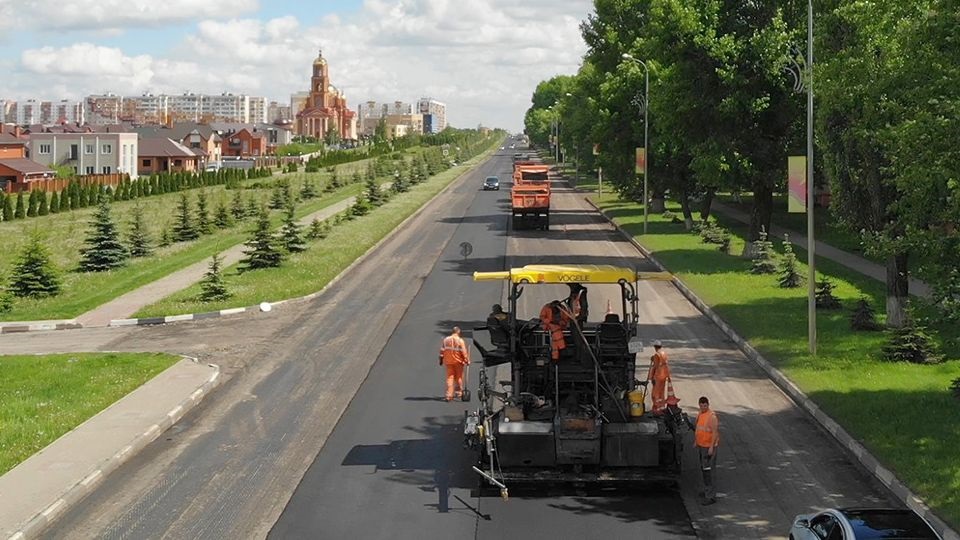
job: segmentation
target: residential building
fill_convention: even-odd
[[[211,129],[220,136],[223,141],[244,129],[253,134],[263,135],[265,147],[261,155],[271,155],[276,153],[277,147],[292,143],[293,135],[291,124],[259,124],[223,123],[215,122],[210,124]],[[233,153],[226,153],[225,150],[223,155],[237,156],[235,147]],[[242,153],[239,155],[251,155]]]
[[[423,115],[419,114],[389,114],[384,117],[388,133],[398,133],[394,128],[396,126],[406,126],[403,135],[416,133],[420,134],[424,133],[424,124]]]
[[[266,123],[288,123],[292,121],[293,117],[292,118],[291,107],[288,105],[282,105],[274,101],[268,105]]]
[[[169,120],[169,105],[168,107],[169,96],[163,95],[156,95],[147,93],[140,96],[124,97],[121,107],[121,114],[120,118],[124,121],[140,124],[166,124]]]
[[[58,124],[81,124],[85,123],[85,119],[83,103],[69,100],[62,100],[55,105],[54,122]]]
[[[329,76],[329,66],[321,51],[313,63],[310,89],[308,98],[303,109],[297,112],[295,130],[298,135],[309,136],[322,140],[331,131],[335,132],[341,139],[350,140],[356,140],[357,136],[356,129],[357,122],[356,113],[348,108],[346,98],[332,83]]]
[[[262,132],[256,132],[243,127],[238,131],[224,137],[223,140],[222,150],[225,157],[233,157],[242,158],[257,157],[267,155],[267,139]]]
[[[31,183],[37,180],[45,180],[55,177],[55,171],[50,168],[27,158],[26,144],[29,140],[21,136],[19,127],[15,127],[12,132],[8,132],[4,129],[0,129],[0,192],[14,193],[21,191],[30,191]],[[4,127],[0,123],[0,128]]]
[[[446,112],[446,105],[429,97],[419,99],[417,107],[419,113],[423,115],[424,127],[424,133],[438,133],[442,131],[447,127]]]
[[[30,158],[43,165],[51,167],[64,166],[71,167],[76,174],[81,175],[126,173],[132,178],[137,178],[138,135],[132,132],[120,133],[116,132],[108,133],[67,133],[33,132],[30,135]]]
[[[122,107],[123,97],[108,92],[107,94],[87,96],[84,101],[84,113],[86,122],[92,125],[115,124],[120,121]]]
[[[189,149],[200,156],[200,167],[212,163],[219,164],[222,160],[221,137],[210,125],[194,123],[177,123],[169,127],[163,126],[145,126],[133,129],[139,136],[141,141],[150,138],[169,138]],[[139,168],[143,168],[142,162]]]
[[[255,123],[268,123],[268,107],[266,98],[262,97],[249,97],[249,103],[248,107],[249,113],[246,122]]]
[[[138,157],[138,170],[140,175],[147,175],[164,172],[189,172],[201,170],[202,156],[193,150],[169,138],[157,137],[141,139]]]

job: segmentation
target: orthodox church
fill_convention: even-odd
[[[356,113],[347,107],[346,98],[343,93],[331,84],[329,77],[327,60],[322,57],[322,49],[313,63],[313,69],[310,89],[302,108],[296,115],[295,129],[298,135],[309,136],[322,140],[331,129],[335,130],[341,140],[356,140],[357,136],[356,126],[357,122]]]

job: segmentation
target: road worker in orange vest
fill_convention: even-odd
[[[667,384],[671,382],[671,376],[668,364],[668,357],[659,340],[653,342],[655,353],[651,357],[651,362],[646,381],[653,381],[652,396],[652,412],[659,413],[666,407],[667,403],[665,393]]]
[[[560,352],[567,347],[562,333],[569,325],[570,317],[565,314],[566,308],[560,301],[555,300],[543,306],[540,313],[541,324],[543,329],[551,334],[551,357],[554,362],[559,360]]]
[[[703,482],[703,491],[701,495],[701,504],[708,505],[716,503],[716,497],[713,474],[716,461],[719,440],[718,419],[716,413],[710,409],[709,399],[703,395],[699,400],[699,414],[696,421],[695,434],[695,443],[698,453]]]
[[[463,375],[465,366],[470,363],[469,352],[465,342],[460,335],[461,329],[455,325],[451,334],[443,339],[439,357],[440,365],[445,366],[446,374],[446,389],[445,398],[448,402],[461,397],[464,387]]]

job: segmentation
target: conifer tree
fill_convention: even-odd
[[[363,216],[369,213],[372,208],[370,201],[368,200],[366,192],[362,192],[356,196],[354,204],[348,209],[348,215],[355,217]]]
[[[12,197],[6,194],[3,201],[2,216],[4,222],[8,222],[14,219],[14,211]]]
[[[245,213],[247,217],[253,217],[259,215],[260,207],[252,194],[247,201],[247,205]]]
[[[776,265],[773,256],[773,245],[767,238],[767,234],[765,230],[761,229],[759,233],[759,238],[753,242],[754,248],[754,254],[751,272],[755,274],[770,274],[776,272]]]
[[[234,192],[231,204],[231,213],[234,219],[238,220],[242,220],[246,217],[247,213],[242,201],[241,192],[238,190]]]
[[[172,236],[169,227],[163,227],[158,245],[160,247],[165,247],[169,246],[172,242]]]
[[[322,239],[327,237],[331,226],[327,220],[321,221],[317,218],[314,218],[310,224],[306,234],[309,239]]]
[[[46,192],[42,190],[38,190],[38,199],[37,216],[43,216],[48,215],[49,211],[49,204],[47,199]]]
[[[200,283],[201,290],[200,297],[201,301],[208,302],[222,300],[229,298],[230,294],[223,279],[221,267],[222,261],[219,254],[215,254],[212,258],[207,271]]]
[[[300,199],[307,200],[315,198],[317,194],[315,189],[314,182],[310,179],[305,179],[301,186],[300,193]]]
[[[106,271],[123,265],[130,254],[127,249],[120,240],[118,229],[110,216],[110,201],[108,197],[102,197],[99,204],[85,242],[87,247],[81,249],[81,260],[79,264],[80,271]]]
[[[232,217],[223,200],[221,198],[215,211],[214,220],[214,225],[220,229],[225,229],[230,227],[233,223]]]
[[[51,195],[49,213],[54,214],[59,213],[60,209],[60,199],[58,195],[58,192],[54,190]]]
[[[283,186],[277,184],[272,191],[269,207],[271,209],[283,209],[286,205],[286,198],[283,191]]]
[[[815,304],[816,308],[833,310],[842,308],[840,301],[833,294],[834,285],[828,279],[824,278],[817,282],[815,294]]]
[[[209,213],[207,206],[207,200],[205,191],[202,190],[198,192],[197,199],[197,223],[196,230],[199,235],[206,235],[212,232]]]
[[[797,269],[797,260],[788,236],[785,233],[783,244],[784,254],[784,258],[781,264],[781,274],[779,280],[779,284],[781,288],[794,288],[798,287],[802,284],[803,278]]]
[[[240,261],[239,272],[279,266],[282,260],[282,253],[274,247],[274,239],[270,229],[271,225],[267,206],[262,206],[259,212],[255,228],[250,239],[245,244],[249,249],[244,251],[244,258]]]
[[[367,180],[365,184],[365,194],[367,199],[373,207],[379,206],[385,202],[386,202],[386,198],[382,192],[376,180]]]
[[[26,216],[26,209],[24,203],[23,191],[19,191],[17,195],[16,208],[14,214],[14,219],[24,219]]]
[[[882,348],[882,357],[888,361],[904,361],[919,364],[937,364],[943,362],[944,357],[939,351],[937,344],[924,326],[918,324],[909,308],[903,324],[900,328],[895,327],[888,330],[888,341]]]
[[[38,234],[32,234],[29,241],[20,254],[13,268],[9,289],[12,294],[19,297],[43,297],[56,296],[61,289],[59,274],[52,261]]]
[[[138,202],[134,207],[127,240],[131,257],[142,257],[150,255],[152,251],[151,243],[151,239],[144,220],[143,209]]]
[[[178,205],[178,213],[177,220],[173,227],[173,240],[177,242],[194,240],[198,238],[199,234],[192,220],[190,204],[186,193],[182,193],[180,197],[180,201]]]
[[[29,217],[36,217],[38,210],[38,198],[39,190],[31,190],[29,193],[26,216]]]
[[[302,234],[302,228],[296,220],[294,213],[295,209],[292,203],[287,206],[285,211],[284,222],[281,229],[280,240],[285,250],[290,253],[302,252],[306,250],[306,246]]]
[[[869,331],[881,330],[881,326],[877,321],[875,315],[875,311],[866,297],[861,297],[858,301],[851,316],[851,326],[852,330]]]
[[[3,219],[3,209],[6,204],[6,200],[7,198],[6,194],[2,191],[0,191],[0,221],[5,221],[5,219]]]

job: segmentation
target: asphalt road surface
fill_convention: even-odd
[[[443,369],[436,364],[440,340],[454,323],[468,328],[482,323],[491,305],[503,297],[503,284],[471,281],[471,273],[539,262],[586,262],[644,266],[640,256],[584,205],[581,197],[558,189],[552,231],[508,235],[508,181],[498,193],[479,190],[485,175],[509,177],[511,149],[487,161],[439,197],[372,256],[313,302],[283,305],[272,313],[159,327],[23,337],[16,344],[21,351],[66,350],[81,342],[85,350],[161,350],[194,355],[223,366],[225,379],[220,388],[176,426],[108,477],[95,493],[62,517],[45,535],[52,538],[422,538],[764,538],[785,536],[792,516],[818,506],[891,503],[889,497],[856,466],[667,282],[642,284],[641,335],[666,342],[683,406],[692,413],[699,394],[709,394],[720,415],[723,441],[719,463],[719,502],[707,508],[696,504],[697,471],[688,458],[681,489],[614,493],[578,491],[513,492],[508,501],[476,491],[478,480],[470,470],[473,457],[461,447],[460,422],[468,404],[443,402]],[[535,310],[553,293],[529,293],[520,309]],[[590,291],[592,320],[602,315],[605,302],[599,291]],[[462,242],[472,244],[470,256],[462,256]]]

